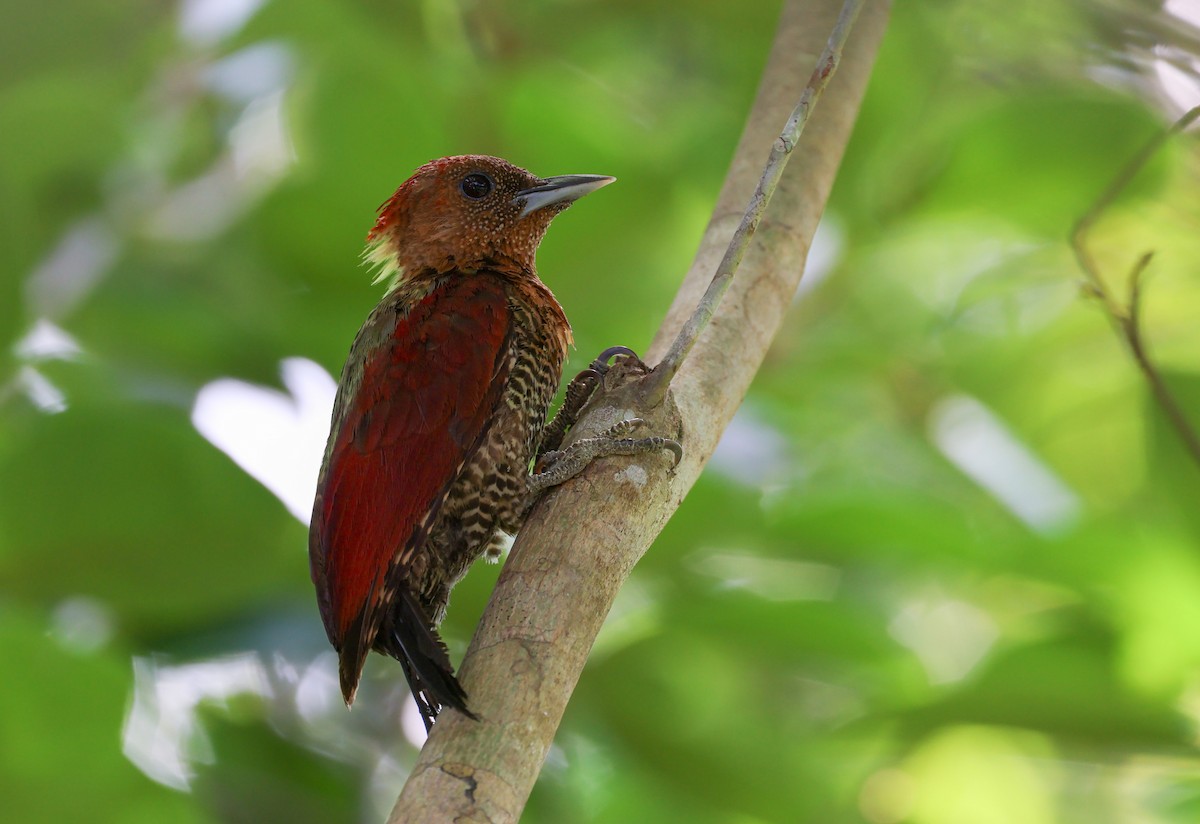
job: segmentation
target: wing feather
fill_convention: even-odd
[[[482,441],[506,381],[511,316],[503,283],[498,277],[484,274],[450,274],[406,312],[398,311],[393,331],[363,362],[361,384],[334,425],[310,530],[310,560],[327,633],[356,680],[379,622],[379,606],[389,568],[396,562],[403,563],[424,540],[440,506],[466,460]]]

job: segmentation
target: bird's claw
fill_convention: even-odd
[[[672,471],[678,467],[683,457],[683,449],[681,444],[676,440],[659,436],[654,436],[635,440],[641,451],[651,451],[655,449],[666,449],[674,454],[674,461]],[[601,438],[609,440],[622,440],[644,423],[643,419],[636,417],[620,421],[611,426],[600,435]]]
[[[579,398],[578,405],[580,409],[594,390],[599,387],[605,376],[611,368],[610,361],[615,357],[621,356],[633,360],[635,366],[644,371],[649,370],[633,349],[620,345],[610,347],[602,351],[590,365],[579,372],[571,381],[571,386],[582,384],[591,387]]]
[[[619,444],[620,451],[594,451],[572,471],[558,472],[554,466],[564,460],[573,447],[560,451],[560,447],[567,432],[572,429],[581,411],[604,382],[604,378],[610,369],[609,361],[616,357],[632,360],[632,366],[645,372],[649,370],[633,350],[623,346],[613,346],[605,350],[569,383],[563,405],[554,419],[543,432],[542,451],[535,460],[534,476],[545,477],[556,471],[556,480],[543,482],[547,486],[559,483],[581,470],[588,460],[603,454],[618,454],[631,455],[663,449],[671,451],[674,456],[673,472],[683,458],[683,447],[675,440],[656,436],[638,439],[628,438],[629,434],[645,422],[638,417],[618,422],[588,441],[595,443]],[[582,461],[581,453],[577,450],[573,454]]]
[[[621,355],[640,361],[640,358],[635,351],[627,347],[620,345],[616,345],[603,350],[596,358],[595,363],[602,363],[606,365],[616,356]]]
[[[674,462],[671,471],[673,472],[681,463],[683,456],[683,450],[682,446],[677,440],[664,438],[661,448],[671,451],[674,456]]]
[[[610,362],[614,357],[622,356],[632,360],[637,367],[644,371],[648,371],[646,365],[634,350],[624,346],[616,345],[603,350],[585,371],[590,371],[602,378],[610,368]]]

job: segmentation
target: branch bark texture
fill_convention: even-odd
[[[684,459],[672,474],[670,454],[602,460],[537,504],[521,531],[459,672],[479,721],[446,711],[436,724],[389,818],[389,823],[446,821],[511,822],[519,818],[596,636],[622,583],[692,487],[746,392],[790,306],[810,244],[851,132],[887,20],[888,0],[867,0],[820,108],[816,109],[723,301],[670,382],[670,391],[660,403],[649,403],[649,382],[619,362],[607,376],[605,388],[572,428],[572,437],[587,437],[626,417],[645,418],[648,432],[676,437],[685,445]],[[698,254],[646,356],[647,363],[660,360],[706,292],[759,180],[771,148],[801,95],[839,15],[841,0],[788,0],[758,94]]]

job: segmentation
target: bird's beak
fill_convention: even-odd
[[[513,200],[524,205],[519,217],[523,218],[535,211],[551,205],[562,203],[568,204],[584,196],[615,181],[615,177],[599,175],[566,175],[543,179],[539,185],[520,191]]]

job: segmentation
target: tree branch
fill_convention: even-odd
[[[1071,238],[1071,244],[1078,262],[1086,277],[1089,290],[1100,302],[1117,332],[1125,341],[1138,367],[1147,381],[1155,398],[1195,462],[1200,466],[1200,438],[1150,356],[1143,336],[1140,315],[1143,276],[1153,256],[1153,252],[1144,253],[1135,264],[1129,276],[1129,298],[1126,306],[1121,306],[1101,277],[1098,266],[1086,243],[1091,230],[1100,217],[1132,182],[1151,159],[1171,137],[1183,131],[1200,117],[1200,105],[1188,111],[1167,130],[1153,139],[1119,172],[1075,226]]]
[[[887,20],[888,0],[868,0],[831,85],[829,100],[811,120],[797,146],[797,159],[780,178],[771,209],[759,224],[758,242],[746,249],[739,276],[728,283],[725,296],[679,366],[661,403],[646,403],[647,380],[621,361],[608,373],[604,392],[584,410],[570,437],[587,437],[626,417],[642,417],[655,434],[677,434],[686,446],[685,458],[672,474],[669,455],[599,460],[580,476],[539,501],[517,539],[459,672],[479,722],[448,710],[436,724],[392,812],[389,824],[446,820],[512,822],[519,818],[596,636],[622,583],[690,489],[741,401],[791,303],[809,247],[855,119]],[[746,203],[760,178],[762,153],[776,140],[778,124],[791,112],[839,11],[838,0],[788,0],[763,80],[717,205],[692,266],[646,357],[651,361],[661,356],[698,306],[742,217],[740,205]]]

